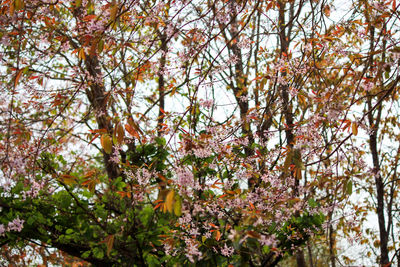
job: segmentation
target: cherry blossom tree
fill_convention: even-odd
[[[354,238],[362,245],[374,244],[379,248],[374,259],[381,265],[400,264],[397,232],[399,225],[397,164],[399,149],[378,147],[386,138],[398,143],[397,115],[399,80],[399,14],[396,1],[355,1],[346,8],[333,1],[280,1],[228,0],[224,1],[56,0],[7,0],[0,3],[1,88],[0,175],[0,239],[4,264],[18,261],[24,264],[68,261],[71,265],[118,266],[173,266],[177,265],[210,266],[277,266],[281,261],[294,262],[298,266],[336,265],[351,258],[341,255],[339,240]],[[365,230],[363,216],[369,213],[378,215],[378,232]],[[364,198],[367,192],[377,202],[359,204],[354,196]],[[328,245],[322,245],[324,253],[319,254],[317,245],[325,240]],[[371,235],[377,238],[377,243],[368,239]]]

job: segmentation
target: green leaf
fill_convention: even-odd
[[[74,233],[74,230],[72,229],[67,229],[65,233],[68,235]]]
[[[314,208],[318,206],[317,202],[315,200],[311,198],[311,199],[308,200],[308,203],[311,208]]]
[[[90,256],[91,252],[92,251],[88,251],[84,252],[81,256],[83,258],[88,258]]]
[[[29,218],[27,219],[27,223],[28,225],[32,225],[35,221],[36,217],[33,215],[29,216]]]
[[[104,258],[104,253],[102,249],[98,247],[95,247],[93,250],[93,254],[95,258],[101,259]]]
[[[352,189],[353,185],[351,180],[350,179],[347,183],[346,188],[346,193],[347,195],[351,195],[352,193]]]
[[[165,138],[157,137],[156,136],[155,141],[159,146],[165,146],[166,142]]]

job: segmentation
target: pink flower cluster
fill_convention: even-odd
[[[2,224],[0,224],[0,236],[5,235],[3,234],[7,231],[14,231],[21,232],[23,227],[24,222],[25,221],[18,218],[20,217],[18,217],[13,220],[14,221],[9,222],[7,227],[6,227]]]

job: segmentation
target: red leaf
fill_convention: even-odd
[[[98,133],[96,134],[95,135],[88,144],[89,145],[101,134]]]
[[[155,210],[160,207],[163,203],[162,202],[158,204],[154,207],[154,211]]]

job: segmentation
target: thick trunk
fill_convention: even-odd
[[[388,233],[386,229],[385,219],[384,190],[384,186],[383,179],[381,175],[380,170],[379,160],[377,148],[377,134],[375,129],[374,132],[370,137],[370,147],[372,155],[374,168],[375,182],[377,203],[376,212],[377,212],[379,229],[380,245],[380,265],[385,266],[389,263],[388,240]]]

